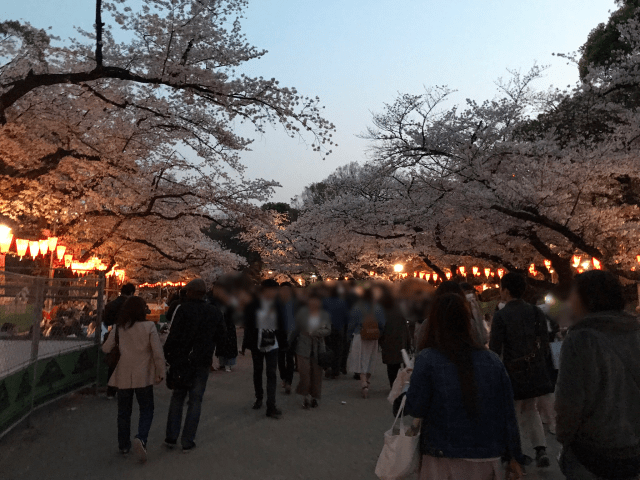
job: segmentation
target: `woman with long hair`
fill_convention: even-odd
[[[153,385],[161,383],[165,376],[165,359],[155,324],[146,320],[147,304],[142,298],[133,296],[126,300],[121,309],[114,328],[102,348],[103,352],[109,353],[118,345],[120,352],[120,357],[116,367],[108,382],[110,386],[117,388],[118,410],[117,422],[118,430],[118,441],[120,452],[126,455],[132,448],[141,462],[147,461],[146,446],[154,412],[154,402]],[[132,408],[135,394],[140,411],[137,435],[132,443],[130,436]]]
[[[476,342],[473,334],[469,306],[458,293],[446,293],[436,297],[429,315],[429,323],[422,333],[419,344],[421,351],[416,360],[407,395],[405,413],[422,419],[420,446],[422,457],[420,480],[442,480],[449,479],[484,480],[505,478],[500,457],[507,456],[524,464],[525,458],[522,454],[511,385],[506,371],[498,356]]]

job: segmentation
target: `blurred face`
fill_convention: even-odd
[[[284,302],[286,302],[290,300],[292,296],[292,289],[289,287],[281,287],[278,295],[280,299]]]
[[[568,299],[568,303],[570,311],[570,317],[573,325],[580,320],[588,313],[580,297],[576,288],[573,288]]]
[[[274,288],[267,288],[262,291],[261,296],[264,300],[271,301],[275,300],[277,296],[278,292],[278,290]]]
[[[321,308],[321,302],[319,298],[310,298],[308,301],[308,307],[310,311],[319,311]]]

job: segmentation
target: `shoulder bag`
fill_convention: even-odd
[[[121,354],[119,346],[119,330],[117,326],[114,326],[115,334],[115,345],[113,349],[105,355],[104,360],[105,362],[111,370],[115,369],[119,361]]]

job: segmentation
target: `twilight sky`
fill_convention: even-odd
[[[551,66],[540,88],[552,85],[564,88],[578,79],[576,67],[552,56],[553,52],[573,52],[584,43],[590,30],[608,18],[608,11],[615,8],[614,0],[459,0],[455,2],[442,0],[251,0],[242,25],[250,43],[269,52],[263,59],[251,63],[243,70],[248,74],[278,79],[282,85],[296,87],[301,94],[320,97],[325,108],[325,116],[336,125],[338,148],[325,161],[307,146],[285,136],[281,129],[270,130],[253,144],[252,151],[243,154],[248,176],[272,179],[282,183],[273,200],[287,202],[309,183],[321,180],[342,164],[366,159],[367,142],[356,137],[370,125],[371,112],[382,110],[383,104],[392,102],[398,93],[421,93],[425,86],[446,85],[457,90],[456,104],[470,98],[482,101],[496,94],[495,79],[508,76],[506,69],[528,70],[534,63]],[[93,23],[94,2],[86,0],[22,0],[1,2],[0,19],[24,19],[39,27],[52,26],[54,35],[73,36],[72,26],[77,24],[89,29]]]

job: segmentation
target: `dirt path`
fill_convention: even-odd
[[[371,399],[365,401],[358,397],[358,383],[349,377],[324,382],[324,397],[318,410],[303,411],[298,397],[278,393],[278,402],[285,415],[279,422],[266,418],[264,413],[251,410],[253,397],[250,356],[240,358],[234,373],[217,372],[211,374],[206,392],[197,439],[198,448],[189,455],[163,449],[162,443],[170,392],[163,386],[155,388],[156,414],[149,439],[149,462],[145,465],[138,465],[133,458],[123,457],[117,453],[116,430],[116,403],[101,397],[76,394],[35,413],[30,428],[19,427],[0,441],[0,477],[4,480],[81,480],[115,479],[136,480],[185,479],[196,480],[213,478],[223,480],[332,480],[336,479],[373,480],[375,464],[382,445],[382,436],[393,420],[386,398],[388,391],[384,366],[380,363],[372,381]],[[563,479],[554,461],[554,467],[544,472],[531,469],[526,479]],[[550,438],[551,453],[557,455],[557,444]]]

